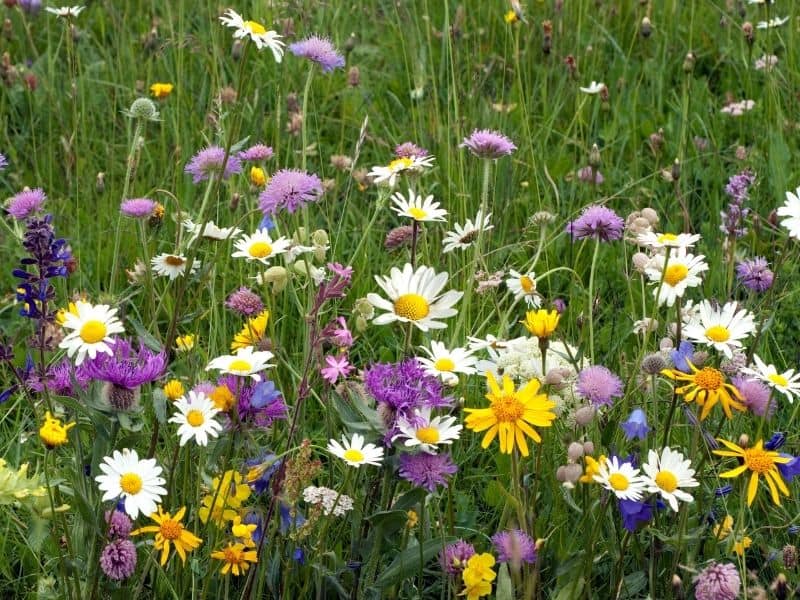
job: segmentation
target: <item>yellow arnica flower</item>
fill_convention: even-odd
[[[175,342],[176,346],[176,350],[181,353],[186,353],[192,350],[195,346],[196,341],[197,337],[195,334],[185,334],[176,338]]]
[[[224,561],[221,573],[225,575],[231,572],[236,576],[243,574],[247,571],[251,563],[257,563],[257,553],[255,549],[248,549],[244,544],[238,543],[228,543],[227,547],[210,554],[212,558]]]
[[[169,83],[155,83],[150,86],[150,91],[153,97],[160,99],[165,98],[170,95],[174,88],[173,84]]]
[[[269,310],[264,310],[255,317],[249,319],[241,331],[234,336],[234,340],[231,344],[231,350],[233,351],[250,346],[256,346],[264,337],[270,314]]]
[[[249,176],[251,184],[256,187],[264,187],[267,182],[267,177],[263,169],[256,166],[251,167]]]
[[[183,396],[185,392],[184,387],[180,381],[176,379],[172,379],[165,384],[162,389],[165,395],[169,400],[174,401]]]
[[[549,338],[554,332],[560,320],[560,314],[555,310],[548,311],[543,309],[532,311],[528,311],[524,320],[520,321],[530,333],[538,338]]]
[[[464,582],[467,587],[477,586],[479,582],[484,581],[489,582],[495,580],[496,574],[492,569],[496,562],[494,556],[488,553],[483,553],[474,555],[468,559],[466,567],[462,573],[462,577]]]
[[[131,532],[133,536],[145,533],[155,533],[155,539],[154,548],[161,551],[160,565],[164,566],[168,560],[170,552],[170,544],[174,545],[176,551],[180,557],[183,564],[185,564],[187,553],[197,548],[202,544],[202,540],[186,529],[181,522],[186,512],[186,507],[181,507],[173,517],[159,506],[158,511],[149,517],[158,524],[139,528]]]
[[[464,590],[458,594],[461,596],[465,596],[469,600],[477,600],[481,597],[490,595],[492,591],[492,586],[490,582],[481,580],[472,585],[466,584]]]
[[[593,476],[600,474],[600,467],[606,462],[607,458],[605,455],[600,455],[596,461],[592,456],[585,455],[584,460],[585,464],[584,473],[579,479],[580,482],[585,483],[597,483]]]
[[[518,17],[517,13],[513,10],[510,10],[504,14],[504,19],[507,24],[512,24],[518,21]]]
[[[224,473],[223,478],[217,477],[213,479],[211,490],[202,500],[202,506],[197,513],[204,524],[208,522],[209,518],[218,526],[222,526],[227,521],[233,522],[239,514],[235,511],[241,507],[243,501],[249,497],[251,492],[249,486],[243,483],[241,474],[237,471],[229,470]]]
[[[782,456],[776,451],[771,451],[763,449],[763,440],[759,440],[754,447],[743,448],[724,439],[717,439],[729,450],[714,450],[713,453],[720,456],[740,458],[744,463],[733,469],[720,474],[720,478],[731,478],[736,477],[749,470],[751,475],[747,490],[747,500],[748,506],[753,503],[757,490],[759,475],[763,475],[767,483],[773,503],[777,505],[781,505],[779,492],[789,497],[789,491],[776,465],[790,463],[791,458]]]
[[[660,372],[669,378],[679,382],[686,382],[686,385],[675,388],[675,393],[682,396],[687,403],[695,402],[703,409],[699,419],[703,420],[707,417],[714,405],[720,402],[727,418],[732,418],[732,408],[743,412],[746,407],[741,403],[742,398],[738,390],[732,385],[726,382],[724,373],[712,367],[704,367],[698,370],[691,362],[687,361],[692,373],[687,373],[674,369],[665,369]]]
[[[68,440],[67,434],[70,429],[75,426],[75,422],[63,424],[60,419],[53,417],[51,413],[47,411],[44,418],[44,422],[39,431],[40,438],[46,447],[50,449],[66,444]]]
[[[232,522],[231,527],[231,531],[234,537],[238,539],[246,546],[254,546],[252,535],[257,528],[257,524],[250,524],[242,523],[242,520],[240,516],[236,516]]]
[[[539,444],[542,437],[530,426],[550,427],[556,416],[552,410],[556,404],[549,400],[546,394],[536,394],[540,388],[540,381],[533,379],[516,391],[513,381],[504,374],[502,390],[491,372],[486,374],[489,391],[485,396],[491,403],[489,408],[473,408],[464,410],[469,414],[465,420],[466,427],[476,432],[488,430],[482,441],[482,447],[487,448],[499,433],[501,453],[511,454],[517,445],[523,457],[529,455],[526,435]]]

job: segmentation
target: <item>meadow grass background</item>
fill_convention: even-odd
[[[222,255],[213,279],[190,290],[191,301],[181,306],[161,279],[152,306],[141,288],[118,285],[115,295],[108,293],[115,231],[134,125],[124,113],[155,81],[174,83],[174,92],[158,104],[162,120],[145,125],[128,196],[156,198],[167,207],[163,224],[151,237],[150,252],[172,251],[177,230],[174,215],[198,209],[203,191],[182,170],[191,156],[204,145],[262,141],[275,149],[269,169],[301,166],[333,182],[320,204],[310,207],[310,226],[330,233],[332,259],[354,266],[357,277],[340,313],[349,314],[354,300],[376,290],[372,277],[406,261],[403,255],[383,250],[384,233],[402,221],[388,209],[378,216],[358,257],[352,255],[372,214],[377,192],[330,166],[331,155],[360,153],[353,170],[389,163],[394,145],[411,139],[436,156],[436,169],[419,181],[418,189],[435,196],[459,223],[474,216],[480,202],[480,162],[457,145],[475,128],[496,128],[512,138],[519,150],[491,168],[490,203],[495,228],[484,242],[489,270],[526,268],[542,243],[537,273],[568,265],[576,272],[552,274],[540,289],[545,298],[568,300],[558,336],[585,351],[586,319],[594,319],[597,359],[629,381],[625,399],[593,433],[597,445],[612,446],[621,436],[617,424],[643,396],[635,384],[637,357],[656,349],[657,339],[633,335],[633,321],[642,317],[642,289],[631,277],[631,245],[602,247],[594,315],[587,315],[586,289],[593,244],[572,243],[562,228],[588,204],[602,202],[624,215],[647,206],[658,211],[661,231],[679,231],[684,227],[679,198],[689,207],[692,231],[703,235],[702,251],[711,265],[701,296],[726,298],[727,277],[719,215],[727,202],[723,187],[730,176],[748,167],[758,176],[749,199],[752,232],[736,246],[745,256],[764,255],[781,265],[776,288],[753,305],[770,317],[757,353],[789,368],[798,364],[796,247],[769,223],[770,213],[797,184],[800,96],[797,6],[785,0],[768,7],[707,0],[525,2],[523,23],[504,22],[509,5],[499,1],[238,2],[234,9],[299,39],[313,33],[329,36],[346,55],[346,69],[313,78],[305,116],[309,146],[303,151],[301,137],[287,132],[287,94],[302,96],[309,64],[288,54],[281,65],[249,47],[245,65],[231,55],[231,33],[218,22],[224,3],[89,1],[71,33],[60,19],[44,13],[32,18],[5,6],[0,49],[19,73],[0,88],[0,149],[11,165],[0,177],[3,198],[27,186],[45,189],[58,235],[68,237],[80,268],[57,288],[62,305],[76,293],[119,306],[162,344],[171,315],[180,310],[179,331],[199,333],[199,349],[176,368],[191,371],[224,351],[240,323],[222,308],[222,300],[252,273]],[[670,595],[669,581],[679,562],[701,558],[665,524],[655,543],[634,539],[626,555],[617,523],[600,518],[597,548],[583,549],[577,514],[552,476],[565,450],[556,436],[544,448],[545,481],[533,510],[538,537],[548,537],[541,575],[543,597],[555,596],[583,567],[587,552],[596,552],[593,593],[606,598],[624,573],[627,597]],[[459,531],[494,532],[502,511],[502,494],[493,483],[510,472],[507,458],[480,449],[478,436],[465,432],[455,451],[461,469],[451,493]],[[306,347],[300,309],[291,295],[270,298],[271,331],[279,359],[272,376],[291,404]],[[503,290],[474,300],[465,319],[455,319],[440,339],[463,345],[465,335],[521,336],[522,308]],[[45,571],[56,548],[26,549],[26,531],[6,514],[0,564],[2,594],[25,595]],[[43,451],[30,440],[38,424],[20,396],[0,407],[0,447],[8,462],[42,464]],[[797,506],[792,496],[781,510],[755,511],[750,517],[759,582],[769,584],[778,569],[757,560],[782,547]],[[0,329],[23,360],[29,324],[18,318],[10,269],[21,253],[9,219],[0,236],[4,261]],[[262,218],[244,177],[221,185],[212,201],[214,221],[252,231]],[[372,326],[361,335],[350,360],[359,367],[402,355],[404,339],[400,328]],[[418,260],[451,273],[451,288],[468,287],[469,260],[439,251],[442,227],[426,227]],[[392,590],[403,597],[438,597],[448,592],[433,568]],[[301,435],[320,441],[332,436],[330,406],[314,402],[302,424]],[[119,266],[130,269],[139,249],[133,222],[123,222]],[[574,172],[587,165],[593,144],[600,150],[602,185],[581,183]],[[756,31],[752,45],[743,36],[742,24],[789,15],[786,26]],[[755,109],[737,118],[719,112],[728,100],[755,99]],[[462,383],[455,393],[474,405],[484,394],[481,379]],[[282,447],[286,430],[278,425],[258,440],[266,447]],[[780,63],[772,71],[756,71],[752,63],[764,54],[777,54]],[[593,80],[607,84],[609,101],[578,91]],[[551,211],[556,220],[544,230],[530,221],[537,211]],[[789,406],[776,417],[797,447]],[[644,579],[653,552],[665,553],[651,582]],[[220,91],[227,86],[239,91],[235,102],[219,102]],[[741,428],[725,423],[721,435],[736,440]],[[691,438],[683,419],[675,429],[678,441]],[[552,23],[551,44],[545,50],[543,21]],[[358,86],[348,86],[348,69],[359,68]],[[679,162],[677,182],[662,176]],[[641,34],[645,16],[652,22],[652,34]],[[660,132],[663,140],[655,151],[649,137]],[[709,477],[701,489],[712,490],[720,481]],[[569,55],[578,65],[573,74],[564,62]],[[242,195],[237,209],[230,209],[232,194]]]

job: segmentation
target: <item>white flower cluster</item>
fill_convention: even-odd
[[[303,491],[303,498],[306,503],[322,506],[323,512],[327,517],[332,514],[335,516],[342,516],[353,509],[353,502],[352,498],[344,494],[340,494],[335,490],[325,487],[308,486]]]

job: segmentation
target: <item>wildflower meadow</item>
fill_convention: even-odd
[[[4,0],[0,5],[0,448],[0,597],[55,599],[635,599],[785,599],[799,595],[800,466],[800,6],[791,0],[278,0],[208,2],[129,0]]]

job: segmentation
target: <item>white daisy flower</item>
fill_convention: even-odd
[[[791,404],[796,396],[800,396],[800,373],[795,373],[794,369],[790,369],[782,373],[778,373],[777,368],[772,364],[767,365],[757,354],[753,356],[756,367],[755,369],[747,367],[742,369],[742,372],[751,375],[777,390],[785,395]]]
[[[450,416],[437,416],[431,419],[431,410],[427,408],[422,410],[416,410],[414,417],[408,419],[404,418],[399,420],[398,425],[400,433],[395,436],[392,441],[405,438],[405,446],[411,448],[416,447],[429,454],[436,454],[440,444],[452,444],[453,440],[459,439],[462,425],[456,424],[457,418]]]
[[[579,87],[580,91],[590,95],[594,95],[599,93],[606,88],[605,84],[601,82],[592,81],[588,87]]]
[[[481,230],[486,231],[493,229],[493,225],[490,224],[491,212],[484,217],[479,209],[474,222],[468,219],[463,226],[455,223],[454,230],[446,233],[443,239],[443,252],[447,253],[457,249],[464,250],[468,248],[475,242]]]
[[[342,435],[342,444],[333,439],[330,440],[327,447],[328,451],[345,461],[349,465],[357,468],[364,464],[380,466],[383,458],[384,452],[383,448],[377,446],[371,443],[365,444],[365,438],[357,433],[353,433],[351,441],[348,441],[345,435]]]
[[[645,273],[651,281],[655,282],[654,295],[660,305],[674,306],[676,298],[683,296],[687,288],[698,286],[703,282],[699,274],[709,269],[708,264],[704,262],[704,255],[693,255],[678,247],[676,252],[672,252],[669,256],[660,254],[653,256],[645,267]]]
[[[449,350],[443,342],[432,341],[430,349],[425,347],[420,347],[430,358],[417,357],[417,361],[423,366],[426,374],[441,378],[444,383],[454,385],[458,383],[457,373],[468,375],[476,373],[475,364],[477,360],[470,351],[464,348],[456,348]]]
[[[284,237],[274,240],[270,237],[268,229],[258,229],[253,235],[245,235],[234,243],[236,250],[231,256],[244,258],[250,261],[258,261],[265,264],[276,255],[281,254],[287,251],[291,245],[290,241]]]
[[[396,268],[392,268],[388,277],[375,276],[375,280],[388,296],[389,301],[374,293],[369,293],[366,298],[374,307],[388,311],[374,318],[374,323],[380,325],[398,321],[404,323],[410,322],[423,331],[446,328],[446,324],[436,320],[457,315],[457,310],[451,307],[464,295],[461,291],[450,290],[442,294],[441,292],[448,279],[448,273],[444,272],[437,274],[432,267],[420,266],[415,269],[407,262],[401,271]]]
[[[781,26],[789,21],[789,16],[787,16],[782,18],[778,17],[771,19],[768,21],[759,21],[757,24],[757,29],[764,29],[773,28]]]
[[[232,9],[228,9],[220,19],[223,24],[236,30],[233,35],[235,39],[240,39],[249,38],[256,46],[259,51],[266,47],[272,51],[274,58],[277,63],[281,63],[283,56],[283,49],[284,43],[280,41],[281,36],[274,31],[268,30],[260,23],[253,21],[245,21],[242,16],[237,13]]]
[[[447,214],[446,210],[439,208],[440,203],[433,201],[433,194],[424,198],[415,194],[413,190],[408,189],[408,200],[400,193],[393,194],[392,201],[396,206],[390,208],[400,215],[410,218],[418,222],[444,221]]]
[[[783,217],[788,217],[780,222],[781,226],[787,229],[790,237],[800,239],[800,187],[798,187],[794,194],[788,191],[785,193],[786,199],[785,204],[777,209],[777,215]]]
[[[216,358],[209,362],[205,370],[218,370],[225,373],[243,377],[248,376],[257,381],[261,380],[259,372],[274,366],[268,362],[274,355],[268,351],[256,351],[251,345],[238,350],[236,354],[232,355],[224,355]]]
[[[223,426],[213,418],[220,411],[206,394],[189,391],[188,400],[185,396],[177,399],[174,404],[178,410],[168,421],[180,425],[176,433],[180,436],[179,445],[184,446],[192,437],[199,446],[207,446],[209,436],[217,438]]]
[[[121,452],[115,450],[111,457],[106,456],[98,467],[105,474],[96,476],[95,480],[99,485],[99,489],[104,492],[102,502],[123,498],[125,511],[132,519],[136,519],[140,513],[147,516],[155,512],[162,496],[167,494],[167,490],[163,486],[166,480],[161,477],[162,469],[153,458],[140,460],[135,450],[125,448]]]
[[[107,305],[94,305],[78,300],[75,304],[75,311],[65,311],[63,327],[71,331],[59,344],[60,348],[66,349],[69,357],[75,356],[75,366],[81,365],[88,354],[90,359],[94,359],[98,353],[113,354],[112,348],[107,344],[112,341],[112,334],[124,333],[124,328],[116,315],[118,310]]]
[[[534,272],[529,272],[525,274],[520,273],[514,270],[509,271],[510,278],[505,280],[506,286],[513,294],[516,300],[524,299],[527,304],[532,307],[537,308],[541,306],[541,299],[537,291],[537,286]]]
[[[70,18],[77,17],[85,8],[85,6],[77,5],[69,7],[59,7],[61,8],[47,7],[45,8],[46,12],[53,14],[60,18]]]
[[[681,453],[664,447],[660,456],[655,450],[648,450],[648,461],[642,465],[642,469],[647,475],[648,492],[657,493],[667,502],[674,511],[678,511],[678,501],[687,502],[692,502],[694,497],[680,488],[690,488],[699,486],[699,482],[694,478],[695,470],[691,468],[691,461],[685,458]]]
[[[368,176],[372,178],[375,184],[384,183],[391,188],[395,187],[398,175],[406,171],[413,172],[421,172],[433,166],[434,156],[429,155],[422,157],[413,156],[397,158],[389,163],[387,166],[377,166],[373,167]]]
[[[188,261],[183,254],[175,254],[163,253],[151,259],[151,266],[156,275],[169,277],[170,280],[175,280],[177,277],[185,275],[186,268]],[[196,259],[192,262],[191,274],[194,274],[200,267],[200,262]]]
[[[210,221],[204,224],[197,224],[189,219],[182,221],[183,226],[191,236],[186,244],[190,245],[200,237],[211,240],[217,241],[221,241],[236,237],[243,233],[241,229],[234,227],[222,228],[217,226],[214,221]]]
[[[602,463],[599,467],[599,473],[593,476],[594,481],[598,482],[606,489],[614,493],[619,499],[632,500],[640,500],[647,487],[647,479],[629,462],[620,463],[618,457],[614,456]]]
[[[649,231],[637,235],[637,244],[655,250],[659,250],[665,248],[681,248],[685,249],[694,246],[696,242],[702,237],[698,234],[690,234],[682,233],[678,234],[666,233],[657,233]]]
[[[720,308],[715,308],[707,299],[699,304],[697,316],[685,325],[684,334],[687,339],[713,347],[724,354],[727,358],[732,358],[734,349],[743,347],[741,340],[750,336],[755,330],[754,315],[745,309],[739,309],[737,302],[729,302]]]

